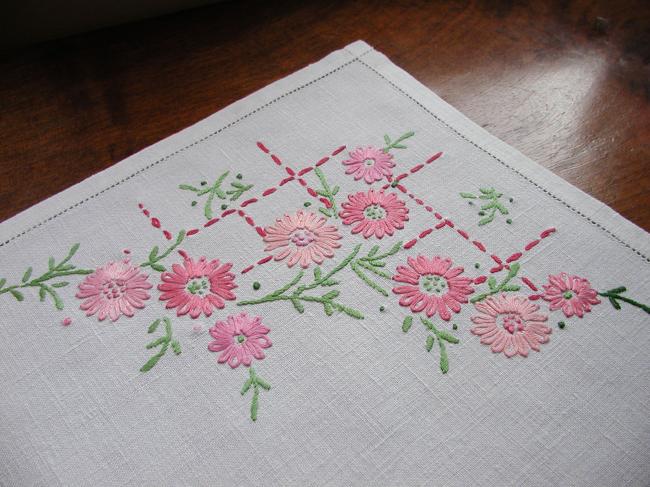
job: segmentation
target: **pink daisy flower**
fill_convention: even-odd
[[[549,341],[549,334],[553,331],[544,324],[548,320],[546,315],[536,313],[539,307],[524,296],[512,296],[503,294],[496,297],[490,297],[481,302],[476,303],[475,307],[481,314],[470,318],[475,325],[470,329],[472,333],[481,337],[481,344],[491,345],[491,350],[495,353],[504,353],[508,358],[518,354],[526,358],[530,349],[540,351],[540,345]]]
[[[224,308],[225,304],[224,300],[233,300],[237,297],[230,291],[237,287],[234,281],[235,275],[229,271],[233,267],[230,263],[221,265],[218,259],[207,261],[205,257],[201,257],[197,262],[187,256],[181,264],[172,264],[172,272],[163,272],[161,276],[162,283],[158,285],[158,289],[162,292],[159,299],[166,302],[166,308],[177,308],[177,316],[188,314],[193,318],[199,317],[202,311],[206,316],[211,316],[213,307],[220,309]]]
[[[85,311],[88,317],[97,313],[99,321],[103,321],[107,316],[114,322],[123,314],[130,317],[134,314],[135,309],[140,309],[144,307],[144,301],[151,297],[145,290],[152,288],[152,284],[148,282],[148,275],[141,272],[139,267],[133,266],[128,259],[110,263],[98,268],[84,279],[78,286],[79,291],[75,297],[84,299],[79,308]]]
[[[465,270],[461,267],[452,268],[452,263],[450,259],[437,256],[430,259],[421,255],[416,258],[408,257],[408,266],[401,265],[397,267],[397,274],[393,276],[393,280],[407,284],[393,288],[393,293],[401,295],[399,302],[400,306],[409,307],[415,314],[424,310],[429,318],[438,313],[443,320],[447,321],[451,319],[450,309],[456,313],[460,313],[461,303],[467,303],[469,294],[473,293],[474,289],[470,285],[473,279],[459,276]]]
[[[248,316],[246,312],[241,314],[228,316],[226,321],[218,321],[209,331],[214,340],[208,346],[209,351],[221,352],[218,358],[218,363],[227,362],[231,368],[235,368],[242,364],[250,367],[253,358],[261,360],[266,356],[262,350],[271,346],[271,340],[266,336],[270,330],[261,323],[261,318]]]
[[[364,179],[366,183],[371,184],[376,181],[384,180],[384,177],[392,175],[392,169],[395,165],[392,160],[393,156],[383,150],[368,146],[364,148],[360,147],[349,153],[350,158],[341,162],[347,166],[346,174],[353,174],[355,180]]]
[[[292,215],[288,215],[276,220],[276,224],[265,228],[266,235],[263,239],[267,244],[265,251],[273,251],[279,249],[273,258],[277,261],[288,258],[287,265],[291,267],[299,262],[303,268],[307,268],[312,261],[318,264],[322,263],[324,259],[334,257],[333,249],[338,248],[342,245],[338,242],[341,238],[335,226],[325,225],[326,219],[309,212],[300,211]]]
[[[370,189],[367,193],[361,192],[348,196],[348,201],[341,204],[343,209],[339,214],[345,225],[357,224],[351,230],[353,234],[362,233],[364,237],[368,238],[373,235],[380,239],[386,234],[393,236],[395,229],[404,229],[404,222],[408,220],[408,207],[393,193],[386,194],[382,191],[377,191]]]
[[[570,317],[575,314],[579,317],[583,317],[584,313],[591,311],[591,305],[602,302],[597,298],[597,291],[592,288],[588,280],[574,275],[569,275],[563,272],[557,275],[549,275],[549,285],[544,285],[545,292],[542,299],[550,302],[550,311],[562,309],[566,317]]]

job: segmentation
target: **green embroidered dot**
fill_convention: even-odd
[[[514,202],[514,198],[509,198],[509,202],[512,202],[510,203]]]
[[[468,201],[468,203],[471,207],[472,206],[474,205],[473,201]]]
[[[200,185],[204,186],[207,185],[207,181],[202,181],[201,180]]]
[[[244,335],[238,335],[237,338],[237,342],[239,343],[243,343],[245,340],[246,339]]]
[[[304,207],[308,207],[311,206],[311,202],[305,202],[304,205]]]
[[[458,325],[454,323],[452,326],[453,331],[454,330],[457,330],[458,329]]]
[[[398,181],[394,181],[391,183],[391,187],[393,187],[393,188],[397,186],[398,185]]]
[[[474,267],[477,269],[481,268],[480,267],[480,264],[479,263],[475,263]]]
[[[197,205],[197,201],[192,201],[191,203],[191,207],[192,205],[193,207]]]
[[[570,291],[566,291],[563,293],[563,297],[568,300],[569,298],[570,300],[573,296],[573,293]]]
[[[567,324],[563,321],[559,321],[561,322],[558,322],[558,326],[560,329],[564,329],[566,325]]]
[[[385,307],[383,306],[384,305],[380,306],[379,310],[381,311],[379,312],[383,312],[385,311]]]
[[[238,173],[236,176],[237,179],[242,179],[243,177],[241,173]]]
[[[225,204],[222,204],[221,207],[222,210],[225,210],[229,207]]]
[[[483,211],[479,211],[478,214],[480,216],[484,216],[485,214],[485,212]]]
[[[252,286],[253,286],[254,291],[255,290],[259,290],[261,286],[261,284],[259,282],[255,281]]]
[[[512,224],[512,220],[510,219],[506,219],[506,223],[508,224]]]

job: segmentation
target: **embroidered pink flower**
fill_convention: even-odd
[[[246,312],[241,314],[228,316],[226,321],[218,321],[209,331],[214,340],[208,346],[209,351],[221,352],[218,358],[219,363],[227,362],[231,368],[235,368],[242,364],[250,367],[253,358],[261,360],[266,356],[262,350],[271,346],[271,340],[266,336],[271,330],[261,323],[261,318],[248,316]]]
[[[324,259],[334,257],[333,249],[340,248],[341,244],[337,241],[341,238],[336,227],[331,225],[325,225],[326,219],[309,212],[298,211],[297,213],[277,219],[275,225],[270,226],[265,229],[266,235],[263,239],[267,244],[264,250],[269,251],[279,250],[273,258],[277,261],[282,260],[288,257],[287,265],[290,267],[299,262],[303,268],[307,268],[312,261],[318,264],[322,263]]]
[[[152,284],[148,282],[148,275],[140,271],[139,267],[131,265],[129,259],[116,262],[110,262],[103,266],[98,268],[81,282],[78,287],[79,291],[75,297],[85,300],[80,304],[80,309],[85,310],[88,317],[97,313],[99,321],[103,321],[107,316],[114,322],[123,314],[130,317],[134,314],[135,309],[140,309],[144,307],[144,301],[151,297],[145,290],[152,288]]]
[[[381,239],[385,234],[393,236],[395,229],[404,229],[404,222],[408,220],[408,207],[393,193],[386,194],[382,191],[377,191],[370,189],[367,193],[361,192],[348,196],[348,201],[341,204],[343,209],[339,214],[345,225],[357,224],[351,230],[353,234],[361,233],[366,239],[373,235]]]
[[[465,270],[461,267],[452,268],[452,262],[449,258],[434,257],[430,259],[420,254],[417,258],[408,257],[408,266],[401,265],[397,267],[397,274],[393,276],[393,280],[407,284],[393,288],[393,293],[401,295],[399,304],[405,307],[410,307],[413,312],[425,311],[428,317],[433,317],[437,312],[443,320],[449,321],[451,317],[450,309],[456,313],[460,312],[461,304],[469,302],[467,296],[475,291],[470,285],[473,279],[459,276]]]
[[[364,148],[360,147],[349,153],[350,158],[342,162],[347,166],[346,174],[353,174],[355,180],[364,179],[366,183],[371,184],[376,181],[384,180],[384,177],[392,175],[392,169],[395,165],[392,160],[393,156],[380,149],[368,146]]]
[[[172,264],[172,272],[163,272],[161,276],[162,283],[158,285],[158,289],[162,292],[159,299],[166,302],[166,308],[177,308],[177,316],[188,314],[193,318],[199,317],[202,311],[206,316],[211,316],[213,307],[220,309],[224,308],[225,304],[224,300],[233,300],[237,297],[230,291],[237,287],[234,281],[235,275],[229,271],[233,267],[230,263],[221,265],[218,259],[207,261],[205,257],[201,257],[197,262],[187,256],[182,264]]]
[[[518,354],[526,358],[530,349],[540,351],[539,345],[549,341],[549,334],[553,331],[544,324],[548,320],[546,315],[536,313],[540,307],[523,296],[502,295],[494,297],[490,297],[481,302],[476,303],[475,307],[481,314],[470,318],[475,325],[470,329],[472,333],[481,337],[481,344],[491,345],[491,350],[495,353],[504,353],[508,358]]]
[[[550,311],[562,309],[566,317],[570,317],[575,314],[579,317],[583,317],[584,313],[591,311],[591,305],[602,302],[597,298],[597,291],[592,288],[588,280],[574,275],[569,275],[563,272],[557,275],[549,275],[549,285],[544,285],[545,292],[542,299],[550,302]]]

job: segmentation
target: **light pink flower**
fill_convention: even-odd
[[[385,194],[384,191],[377,191],[370,189],[367,193],[361,192],[348,196],[348,201],[341,204],[343,209],[339,214],[345,225],[357,224],[350,230],[355,234],[361,232],[366,239],[373,235],[381,239],[385,234],[393,236],[395,229],[404,229],[404,222],[408,220],[408,207],[393,193]]]
[[[250,367],[253,358],[261,360],[266,356],[262,350],[271,346],[271,341],[266,335],[271,330],[262,324],[260,317],[249,317],[246,312],[241,314],[228,316],[226,321],[218,321],[209,331],[214,340],[208,346],[209,351],[221,352],[218,358],[219,363],[227,362],[231,368],[235,368],[242,364]]]
[[[408,266],[401,265],[397,267],[397,274],[393,276],[393,280],[407,284],[393,288],[393,293],[401,295],[399,302],[400,306],[409,307],[414,313],[425,311],[428,317],[433,317],[437,312],[443,320],[449,321],[451,317],[450,309],[456,313],[460,313],[461,303],[467,303],[469,294],[473,293],[474,289],[470,285],[473,279],[459,276],[465,270],[461,267],[452,268],[452,261],[448,258],[443,258],[436,256],[430,259],[420,254],[417,258],[408,257]]]
[[[550,302],[550,311],[561,309],[567,318],[575,315],[582,318],[585,312],[591,312],[591,304],[598,304],[601,302],[597,297],[597,291],[592,288],[588,280],[580,277],[562,272],[557,275],[549,275],[549,285],[544,285],[545,292],[542,299]]]
[[[539,345],[549,341],[549,334],[553,331],[544,324],[548,320],[546,315],[536,313],[540,307],[523,296],[502,295],[495,297],[489,297],[474,306],[481,314],[470,318],[475,325],[470,329],[472,333],[481,337],[481,344],[491,345],[491,350],[495,353],[504,353],[508,358],[518,354],[527,358],[530,349],[540,351]]]
[[[326,220],[312,213],[300,211],[294,214],[277,219],[275,224],[265,228],[266,235],[263,239],[267,244],[264,250],[269,251],[279,250],[273,258],[277,261],[282,260],[288,257],[287,265],[290,267],[299,262],[303,268],[307,268],[312,261],[321,264],[326,257],[331,258],[334,254],[332,250],[342,245],[337,241],[341,238],[336,227],[331,225],[325,225]]]
[[[98,268],[81,282],[78,287],[79,291],[75,297],[86,300],[81,303],[80,308],[85,311],[88,317],[96,313],[100,322],[108,316],[114,322],[123,314],[130,317],[134,314],[135,308],[140,309],[144,307],[144,301],[151,297],[145,290],[149,289],[153,286],[148,281],[148,275],[141,272],[139,267],[132,265],[128,259],[117,262],[110,262],[103,266]]]
[[[166,308],[177,308],[177,315],[180,316],[188,313],[193,318],[199,317],[202,311],[206,316],[211,316],[213,307],[220,309],[224,308],[225,304],[224,300],[233,300],[237,297],[230,291],[237,287],[234,281],[235,275],[229,271],[232,267],[231,263],[221,265],[218,259],[207,261],[205,257],[201,257],[197,262],[187,256],[181,264],[172,264],[172,272],[163,272],[161,276],[162,283],[158,285],[158,289],[162,292],[159,299],[163,301],[167,300]]]
[[[347,166],[346,174],[353,174],[355,180],[364,179],[366,183],[371,184],[376,181],[384,180],[384,177],[392,175],[392,169],[395,165],[392,160],[393,156],[383,150],[368,146],[364,148],[360,147],[349,153],[350,158],[342,162]]]

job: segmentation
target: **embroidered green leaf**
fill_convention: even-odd
[[[324,312],[329,316],[335,311],[339,311],[357,319],[363,319],[364,315],[357,310],[343,305],[335,301],[340,295],[340,290],[331,290],[320,296],[305,294],[305,292],[310,291],[319,287],[328,287],[334,284],[332,277],[351,263],[358,253],[360,249],[361,245],[357,245],[350,254],[346,257],[330,271],[323,275],[322,270],[314,270],[314,279],[311,283],[297,285],[304,276],[304,271],[300,270],[298,274],[289,283],[259,299],[241,301],[237,303],[239,306],[252,305],[276,301],[289,301],[299,313],[304,313],[304,303],[310,302],[319,303],[323,306]]]
[[[336,202],[334,197],[338,191],[338,187],[331,189],[322,170],[317,166],[314,171],[318,178],[322,187],[316,191],[317,194],[325,198],[329,204],[324,208],[319,208],[319,211],[328,217],[338,218],[338,212]]]
[[[486,201],[486,204],[482,205],[479,212],[480,219],[477,225],[482,226],[492,222],[495,218],[497,212],[503,215],[507,215],[509,212],[500,200],[503,195],[502,193],[498,192],[493,188],[479,188],[480,195],[478,197],[480,199]],[[476,199],[477,196],[471,193],[461,191],[460,196],[467,199]],[[513,223],[509,218],[508,223]],[[510,201],[513,201],[511,197]]]
[[[159,250],[158,246],[154,246],[148,256],[148,260],[140,264],[140,267],[150,267],[154,270],[158,272],[164,272],[166,269],[160,262],[168,256],[181,244],[184,239],[186,234],[185,230],[181,230],[177,235],[175,242],[161,254],[158,255]]]
[[[416,132],[410,131],[402,135],[395,141],[391,141],[390,137],[387,135],[384,136],[384,140],[386,145],[382,150],[387,153],[392,149],[404,149],[407,147],[400,143],[416,134],[414,133]]]
[[[402,327],[402,331],[405,333],[409,331],[412,326],[413,318],[412,316],[408,316],[404,318],[404,319]]]
[[[31,277],[32,271],[32,267],[30,266],[25,272],[23,276],[21,281],[22,283],[26,283],[29,279]]]
[[[439,347],[440,359],[439,363],[441,372],[445,375],[449,370],[449,361],[445,341],[452,344],[456,344],[460,342],[457,338],[446,331],[438,329],[430,320],[424,318],[420,318],[424,326],[436,336]],[[427,351],[430,352],[434,341],[432,336],[427,337]],[[432,341],[428,341],[430,337]]]
[[[472,193],[462,192],[460,194],[461,197],[469,199],[475,199],[478,197]]]
[[[476,303],[490,296],[501,292],[516,291],[520,289],[520,286],[508,284],[516,276],[520,269],[520,264],[516,262],[511,264],[507,275],[502,282],[497,285],[494,276],[491,276],[488,282],[489,291],[478,295],[470,299],[470,303]]]
[[[249,369],[249,377],[244,384],[241,390],[241,396],[245,395],[250,389],[252,386],[253,391],[250,409],[250,416],[253,421],[257,420],[259,405],[260,388],[268,392],[272,388],[267,382],[257,375],[252,365]]]
[[[147,372],[151,370],[166,353],[170,346],[175,354],[178,355],[181,353],[181,348],[180,344],[176,339],[172,339],[172,325],[170,320],[166,316],[162,320],[164,324],[164,335],[145,345],[146,350],[161,346],[160,350],[147,361],[140,369],[141,372]],[[161,322],[161,320],[157,319],[148,327],[147,333],[154,333],[158,328]]]
[[[44,301],[48,295],[51,297],[56,309],[60,310],[64,308],[64,303],[54,288],[60,288],[68,285],[67,281],[54,282],[47,284],[50,281],[64,276],[77,275],[86,275],[95,271],[88,269],[78,269],[69,262],[79,248],[79,243],[73,244],[65,258],[57,265],[55,258],[49,257],[47,265],[47,271],[37,277],[33,277],[33,266],[28,267],[21,279],[20,283],[4,287],[6,279],[0,280],[0,295],[7,293],[11,294],[17,301],[24,301],[24,294],[17,289],[34,288],[38,289],[38,296],[40,301]]]
[[[207,195],[203,208],[205,218],[209,220],[213,218],[213,203],[215,198],[223,200],[235,201],[239,198],[246,192],[253,188],[253,185],[248,185],[236,180],[230,182],[231,189],[225,191],[221,188],[225,180],[229,174],[228,170],[219,176],[212,185],[208,185],[204,180],[201,184],[202,188],[187,184],[180,184],[179,189],[192,192],[197,197],[202,197]]]
[[[5,279],[7,278],[3,278],[1,279],[0,280],[0,289],[2,289],[2,288],[5,284],[7,280]]]
[[[392,279],[392,275],[380,269],[386,266],[385,259],[397,253],[402,247],[402,242],[396,242],[387,252],[377,255],[379,251],[379,246],[375,245],[366,256],[355,259],[351,264],[351,269],[364,283],[384,296],[389,296],[388,291],[382,287],[379,283],[370,278],[364,271],[368,271],[373,274],[384,279]]]
[[[610,303],[617,310],[621,310],[621,305],[619,301],[626,303],[639,308],[645,312],[650,314],[650,306],[637,301],[622,295],[622,293],[627,291],[626,287],[622,286],[603,292],[598,292],[598,295],[605,297],[607,297]]]

